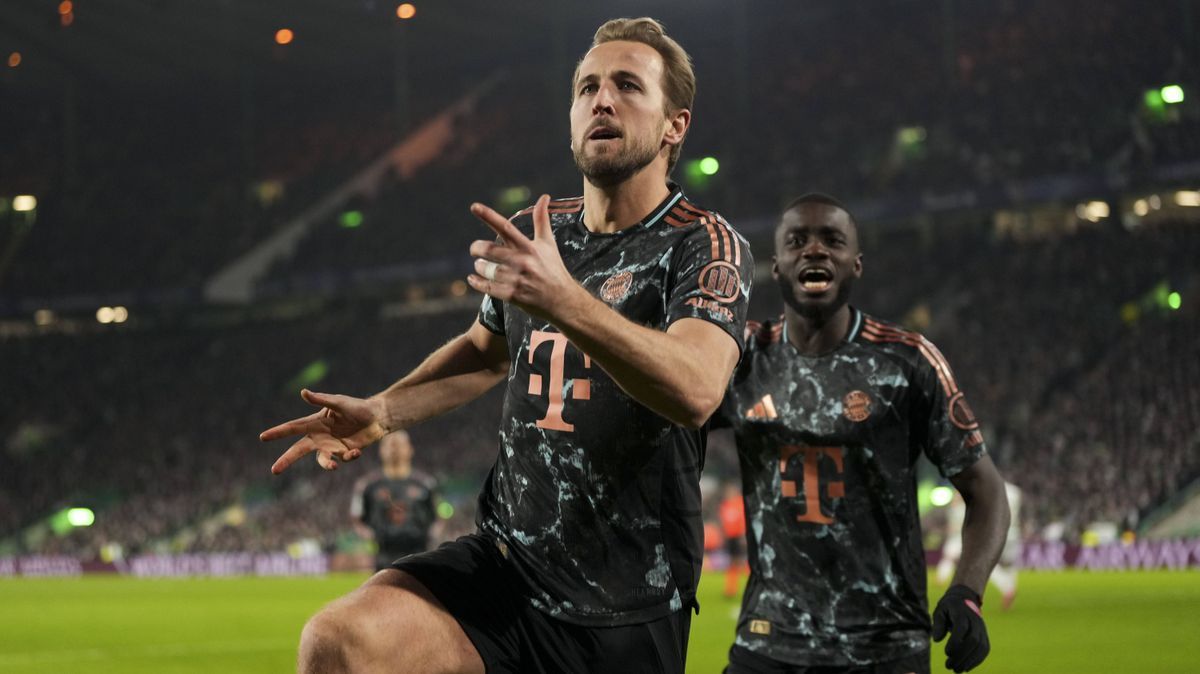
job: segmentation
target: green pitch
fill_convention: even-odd
[[[326,602],[361,583],[363,576],[336,576],[320,579],[232,579],[144,580],[98,577],[70,580],[0,579],[0,671],[9,674],[41,672],[138,673],[291,672],[298,633],[306,617]],[[1116,672],[1135,674],[1200,672],[1200,572],[1030,573],[1021,574],[1021,591],[1011,612],[998,611],[998,598],[989,594],[984,605],[993,645],[992,656],[975,672],[1081,674]],[[721,597],[722,577],[712,573],[701,584],[702,614],[693,620],[688,672],[705,673],[721,672],[732,636],[737,602]],[[934,672],[942,671],[941,645],[935,645]]]

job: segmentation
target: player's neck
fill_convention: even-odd
[[[790,306],[785,306],[785,315],[787,340],[799,353],[808,356],[817,356],[831,352],[845,339],[850,329],[851,311],[848,305],[842,305],[829,315],[813,314],[802,314]]]
[[[384,466],[383,472],[386,478],[391,479],[404,479],[410,476],[412,472],[412,468],[411,465],[401,465],[397,466]]]
[[[640,222],[669,195],[666,176],[651,164],[622,183],[609,187],[598,187],[585,180],[584,187],[583,224],[590,231],[596,233],[613,233],[630,227]]]

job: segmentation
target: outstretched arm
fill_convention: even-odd
[[[363,448],[389,432],[405,428],[458,407],[478,397],[502,380],[507,372],[509,356],[504,338],[494,334],[476,322],[468,330],[435,351],[417,368],[384,391],[366,399],[303,390],[300,395],[307,403],[323,408],[310,415],[283,423],[260,434],[260,439],[266,441],[302,435],[272,466],[272,473],[281,473],[302,456],[315,452],[320,466],[328,470],[336,469],[339,461],[350,461],[359,457]]]
[[[474,204],[471,211],[500,237],[500,242],[476,241],[471,246],[476,272],[467,279],[473,288],[550,322],[604,369],[626,393],[659,414],[682,426],[698,427],[704,424],[721,402],[728,381],[738,357],[738,344],[718,326],[700,319],[684,318],[675,322],[664,332],[635,324],[593,296],[571,277],[558,252],[548,213],[549,197],[543,195],[534,207],[534,239],[530,239],[505,218],[483,204]]]

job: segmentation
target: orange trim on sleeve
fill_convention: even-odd
[[[706,216],[700,218],[700,222],[706,226],[711,240],[711,250],[710,254],[712,259],[715,260],[719,259],[719,240],[717,232],[713,222]]]
[[[902,343],[916,348],[934,369],[948,399],[953,397],[959,390],[948,363],[939,350],[928,340],[918,333],[903,330],[882,324],[872,319],[868,318],[864,321],[863,336],[870,341],[878,343],[885,342]]]
[[[740,245],[737,235],[726,221],[718,215],[714,214],[717,222],[726,236],[726,260],[730,260],[730,250],[732,249],[732,261],[734,265],[740,267],[740,261],[741,257],[740,250]]]
[[[737,235],[726,221],[717,213],[704,210],[693,204],[685,199],[681,199],[677,207],[681,207],[698,218],[709,227],[710,236],[716,239],[716,231],[720,232],[720,239],[724,241],[725,256],[718,259],[719,249],[714,240],[714,246],[712,256],[714,260],[721,259],[740,267],[741,253],[741,247]]]
[[[548,211],[553,214],[564,213],[572,213],[577,212],[582,209],[583,203],[583,197],[575,197],[555,200],[552,200],[548,206]],[[532,213],[535,209],[535,205],[531,205],[519,211],[510,218],[511,220],[524,215]]]

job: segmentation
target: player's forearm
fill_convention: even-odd
[[[721,402],[729,372],[710,355],[679,337],[633,323],[580,288],[578,293],[572,293],[559,304],[552,321],[574,345],[590,357],[631,397],[662,416],[684,427],[698,427],[704,424]]]
[[[1003,482],[986,456],[976,463],[987,462],[990,474],[984,474],[983,470],[960,481],[955,482],[966,502],[966,511],[962,531],[963,547],[961,560],[956,571],[953,583],[965,585],[982,596],[989,577],[1004,549],[1010,516]]]
[[[374,397],[382,401],[385,415],[384,427],[391,431],[406,428],[454,409],[479,397],[503,379],[507,371],[507,363],[488,356],[472,340],[468,333],[464,333],[433,352],[413,371]]]

